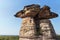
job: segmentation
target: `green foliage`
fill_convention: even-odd
[[[18,40],[20,38],[17,36],[0,36],[0,40]]]
[[[57,35],[57,40],[60,40],[60,35]]]

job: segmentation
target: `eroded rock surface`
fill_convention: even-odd
[[[36,22],[36,24],[33,18],[28,17],[23,19],[22,26],[20,31],[20,40],[23,40],[26,39],[26,40],[56,40],[56,35],[53,27],[50,20],[47,19],[41,20]],[[38,25],[38,23],[41,23]],[[40,29],[38,30],[38,28]],[[37,23],[37,26],[36,26]],[[39,25],[41,25],[39,26]],[[24,23],[25,22],[25,23]],[[38,30],[38,31],[37,30]],[[37,32],[36,32],[37,31]],[[38,34],[38,35],[37,34]]]
[[[52,13],[49,6],[45,6],[41,8],[40,7],[39,5],[33,4],[31,5],[25,6],[24,9],[18,12],[17,13],[15,16],[21,18],[22,18],[22,24],[21,29],[19,33],[19,40],[56,40],[56,35],[53,27],[50,20],[47,20],[53,18],[58,17],[58,14],[57,14],[53,12]]]

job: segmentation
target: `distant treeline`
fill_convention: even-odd
[[[0,36],[0,40],[18,40],[20,38],[17,36]]]
[[[60,35],[57,35],[57,39],[60,40]]]
[[[0,36],[0,40],[19,40],[19,36]],[[60,35],[57,35],[58,40],[60,40]]]

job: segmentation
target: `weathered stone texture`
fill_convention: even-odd
[[[50,20],[46,19],[42,20],[40,20],[40,25],[43,36],[43,40],[56,40],[56,35],[53,27]]]
[[[35,32],[34,34],[35,28],[34,30],[35,24],[33,18],[29,17],[25,18],[23,18],[22,26],[20,32],[20,36],[25,37],[29,37],[34,36]]]
[[[52,25],[50,20],[46,19],[38,21],[35,22],[40,25],[41,26],[36,25],[33,18],[27,17],[28,18],[24,18],[23,21],[22,26],[20,32],[20,40],[56,40],[56,35]],[[38,35],[36,35],[36,27],[40,27],[40,30],[38,30],[38,33],[37,32]],[[23,23],[26,22],[25,24]],[[39,33],[40,33],[42,34],[38,34]],[[40,23],[41,24],[39,24],[39,23]]]
[[[28,5],[24,7],[24,9],[18,12],[16,12],[18,13],[14,16],[22,18],[23,22],[22,20],[22,24],[21,29],[19,35],[19,40],[56,40],[56,35],[53,27],[50,20],[47,20],[53,18],[58,17],[58,14],[57,14],[53,12],[52,13],[49,6],[45,6],[41,8],[40,9],[40,5],[32,4],[33,5]]]

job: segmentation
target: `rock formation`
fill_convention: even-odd
[[[50,7],[46,6],[45,6],[41,8],[40,7],[40,6],[36,4],[32,4],[32,5],[25,6],[24,9],[18,12],[16,12],[18,13],[14,16],[22,18],[23,22],[22,20],[22,24],[19,34],[19,40],[58,40],[56,38],[56,34],[50,20],[48,19],[54,18],[58,16],[56,13],[50,11]]]

